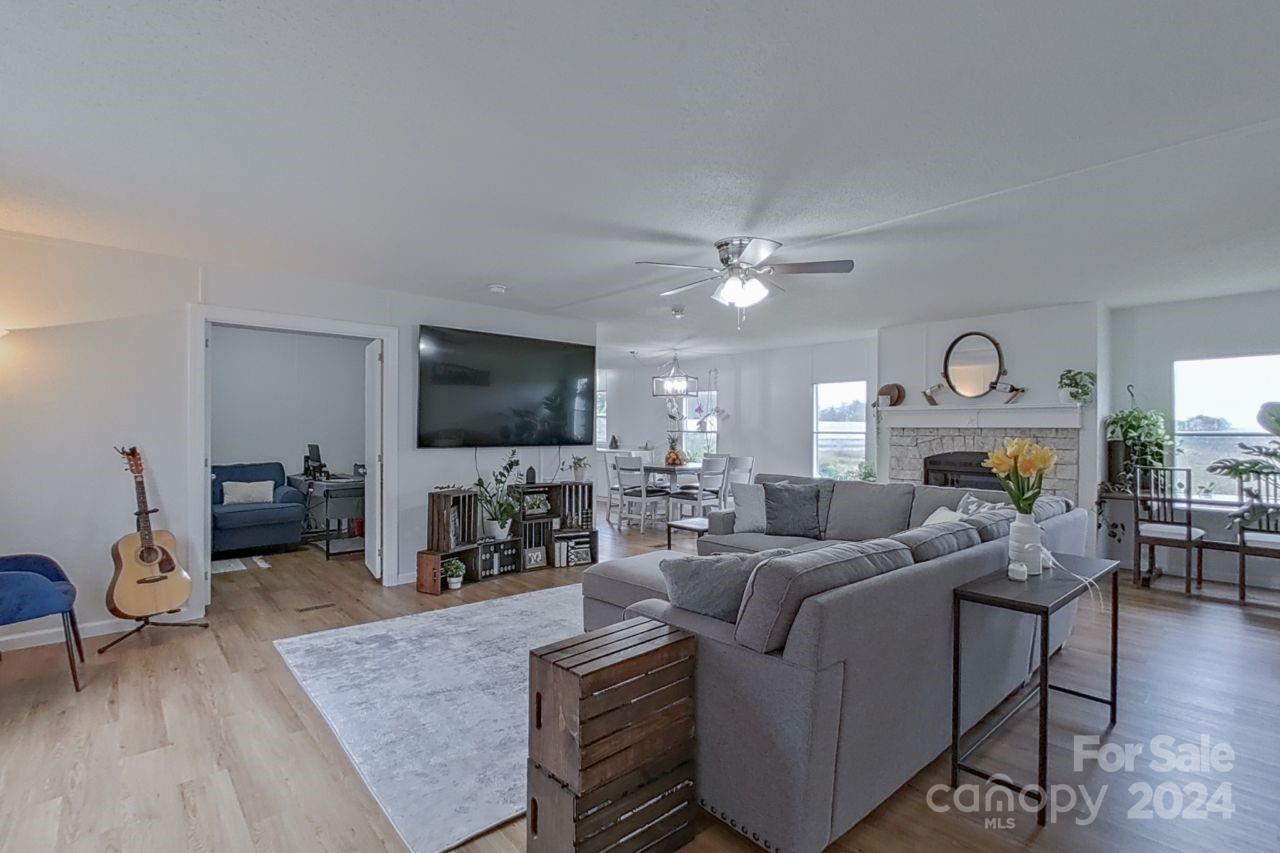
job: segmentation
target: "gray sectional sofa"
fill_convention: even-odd
[[[735,625],[671,605],[658,564],[675,552],[659,551],[596,565],[583,574],[584,622],[588,631],[632,616],[647,616],[691,631],[699,637],[696,677],[698,797],[703,806],[752,841],[770,850],[821,851],[947,749],[950,741],[952,588],[1007,566],[1007,542],[999,519],[961,521],[915,530],[939,505],[954,508],[968,490],[859,483],[831,483],[821,507],[823,539],[786,542],[757,533],[732,533],[732,513],[716,513],[698,548],[702,553],[747,552],[786,546],[794,553],[772,558],[753,573]],[[977,607],[965,611],[962,640],[964,681],[962,720],[967,730],[1032,675],[1035,617]],[[1065,503],[1043,502],[1044,544],[1059,552],[1085,554],[1088,514]],[[1055,649],[1069,636],[1076,609],[1069,605],[1051,620],[1051,640]],[[811,478],[778,477],[795,483]]]

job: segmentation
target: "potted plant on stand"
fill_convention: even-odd
[[[582,482],[585,480],[586,472],[590,465],[587,457],[575,455],[565,464],[562,469],[566,468],[572,471],[575,482]]]
[[[1008,577],[1013,580],[1024,580],[1030,575],[1040,575],[1042,570],[1041,532],[1033,517],[1035,503],[1041,494],[1045,472],[1056,462],[1056,454],[1052,449],[1031,443],[1027,438],[1007,439],[1003,447],[991,451],[983,464],[997,476],[1009,497],[1017,515],[1010,528]]]
[[[462,561],[456,558],[450,558],[441,563],[441,574],[445,578],[448,589],[455,590],[461,587],[465,571],[465,567]]]
[[[1058,383],[1060,401],[1064,403],[1073,403],[1083,406],[1092,403],[1096,387],[1096,374],[1090,371],[1066,369],[1060,375]]]
[[[512,521],[519,512],[519,505],[511,490],[510,480],[520,464],[515,451],[513,449],[503,465],[492,473],[488,481],[482,477],[477,480],[474,486],[478,494],[478,501],[484,514],[483,524],[485,535],[497,539],[507,539]]]

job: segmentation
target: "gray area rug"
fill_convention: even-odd
[[[336,735],[373,794],[410,849],[418,853],[447,849],[524,812],[526,787],[528,650],[582,631],[581,585],[572,585],[275,641],[275,646]]]

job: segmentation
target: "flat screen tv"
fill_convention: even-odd
[[[590,445],[594,440],[595,346],[421,325],[419,345],[418,446],[422,448],[516,446]]]

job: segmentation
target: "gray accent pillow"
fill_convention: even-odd
[[[981,540],[977,530],[965,520],[940,523],[919,527],[896,534],[890,538],[909,548],[911,556],[916,563],[923,562],[981,544]]]
[[[709,556],[685,556],[663,559],[659,565],[667,586],[668,600],[677,607],[731,623],[736,621],[745,589],[752,572],[761,564],[773,558],[791,553],[788,549],[771,549],[751,554],[721,554]]]
[[[741,602],[734,639],[740,644],[761,653],[776,651],[784,646],[791,627],[804,600],[815,595],[909,565],[912,561],[908,547],[888,539],[877,539],[864,542],[841,542],[777,557],[762,564],[752,574]]]
[[[817,484],[768,483],[763,486],[765,498],[766,533],[772,535],[801,536],[817,539],[821,534],[818,511],[820,489]]]
[[[959,519],[964,523],[971,525],[977,531],[982,542],[986,542],[1008,536],[1012,522],[1016,516],[1016,511],[1010,506],[998,507]]]
[[[835,482],[824,538],[857,541],[891,536],[908,528],[915,488],[910,484],[884,484],[854,481]]]
[[[1007,495],[1002,491],[993,491],[924,485],[914,486],[914,496],[908,528],[919,527],[938,507],[943,506],[954,510],[965,495],[970,494],[982,500],[999,503],[1008,501]]]
[[[734,504],[733,533],[764,533],[766,529],[765,486],[755,484],[733,483],[731,488]]]
[[[1053,495],[1039,497],[1033,509],[1033,518],[1035,522],[1039,523],[1053,517],[1067,513],[1074,508],[1074,504],[1069,498]]]

